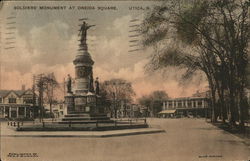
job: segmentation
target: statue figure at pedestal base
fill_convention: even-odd
[[[70,75],[68,73],[67,84],[67,93],[72,93],[72,80]]]

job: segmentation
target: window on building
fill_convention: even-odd
[[[192,105],[191,101],[188,101],[188,107],[190,108]]]
[[[0,99],[0,103],[2,103],[3,102],[1,96]]]
[[[27,104],[32,104],[33,102],[33,98],[29,97],[24,97],[23,100],[24,103]]]
[[[16,98],[9,98],[9,103],[16,103]]]
[[[202,101],[198,101],[198,106],[202,106]]]
[[[180,100],[178,103],[178,107],[182,107],[182,102]]]
[[[197,101],[194,101],[193,103],[193,107],[196,107],[197,103]]]
[[[33,103],[33,99],[26,99],[25,98],[24,103],[28,104],[32,104]]]

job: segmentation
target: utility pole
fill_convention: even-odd
[[[44,121],[43,120],[43,115],[44,111],[43,106],[43,99],[44,83],[44,79],[43,81],[44,77],[44,74],[39,74],[36,78],[36,82],[38,89],[39,96],[38,99],[39,112],[40,110],[39,115],[40,122]]]
[[[39,89],[39,100],[40,114],[40,123],[43,119],[43,83],[40,81],[38,85]]]
[[[66,94],[66,89],[65,88],[66,84],[65,77],[63,79],[63,88],[64,98]]]
[[[113,117],[117,118],[117,112],[116,109],[117,111],[116,107],[117,109],[116,104],[116,96],[115,92],[113,92],[114,104],[114,114],[115,116]]]
[[[0,91],[2,88],[2,57],[1,59],[2,53],[2,44],[3,46],[2,41],[2,35],[1,28],[2,28],[0,25]],[[1,18],[0,21],[1,25],[2,23],[1,22]],[[1,3],[0,6],[1,8]]]
[[[33,115],[32,116],[34,120],[35,118],[35,110],[36,104],[36,100],[35,87],[36,75],[33,75],[33,79],[32,92],[33,96],[33,100],[32,104],[33,102],[33,107],[32,112],[33,110]]]
[[[2,88],[2,63],[1,60],[2,62],[1,57],[1,46],[0,48],[0,91]]]
[[[50,109],[51,118],[53,116],[52,105],[53,105],[55,101],[54,97],[54,93],[56,89],[57,88],[59,87],[59,83],[56,80],[54,73],[53,72],[49,74],[46,79],[45,84],[46,86],[47,84],[47,95],[49,103]]]

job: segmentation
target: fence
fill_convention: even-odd
[[[8,126],[20,128],[23,127],[33,127],[46,128],[50,128],[54,127],[57,128],[61,128],[65,127],[66,128],[70,128],[74,127],[77,128],[84,127],[99,128],[112,127],[112,128],[124,126],[134,126],[147,125],[147,121],[146,118],[144,119],[120,119],[110,120],[106,122],[102,120],[92,120],[79,122],[71,121],[61,121],[49,120],[40,122],[30,121],[25,122],[21,121],[10,121],[6,124],[8,124]]]

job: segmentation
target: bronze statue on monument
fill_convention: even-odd
[[[92,27],[96,25],[88,25],[84,20],[83,23],[81,26],[80,31],[79,29],[79,34],[77,35],[81,36],[81,40],[80,38],[81,44],[86,44],[87,36],[87,30]]]
[[[89,75],[89,87],[88,88],[90,92],[94,92],[93,79],[93,72],[91,71]]]
[[[72,80],[70,74],[68,74],[67,83],[67,93],[72,93],[72,86],[71,88],[72,84]]]
[[[95,84],[95,94],[98,95],[99,95],[100,92],[98,91],[100,91],[99,86],[99,80],[98,79],[100,78],[96,77]]]

